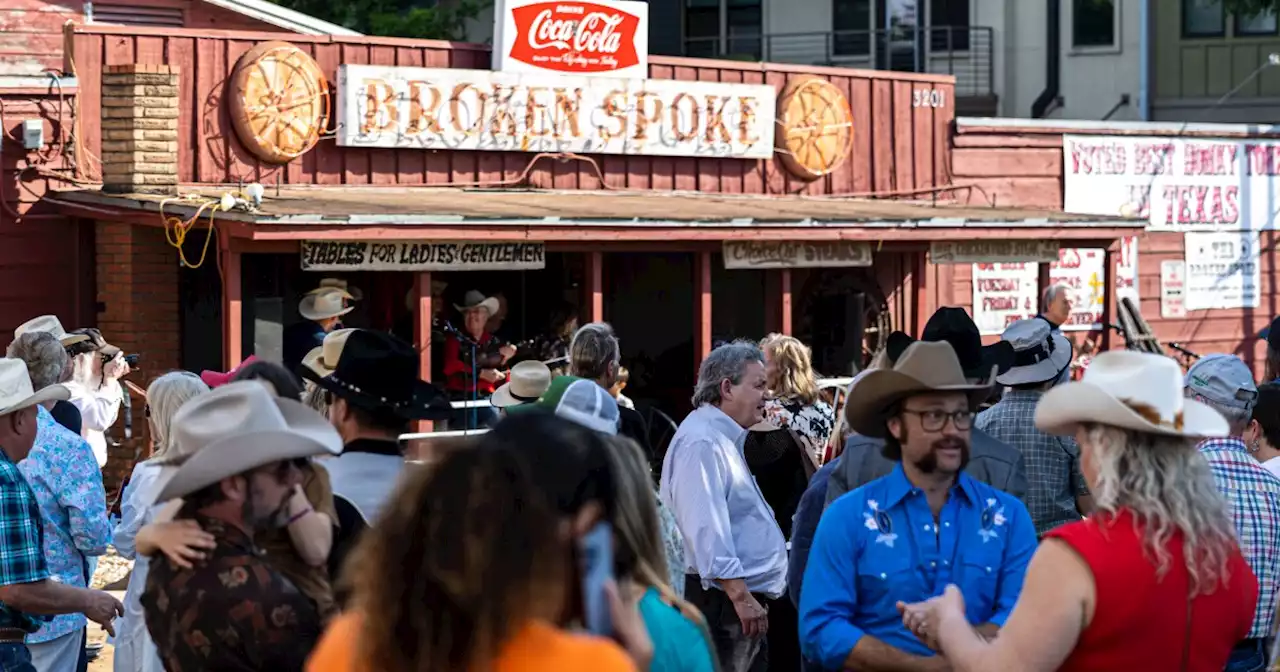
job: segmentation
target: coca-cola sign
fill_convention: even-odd
[[[574,0],[553,1],[541,0],[509,0],[497,3],[496,13],[494,64],[496,70],[523,72],[549,72],[569,74],[644,78],[647,74],[648,4],[643,2],[600,0],[593,2]]]

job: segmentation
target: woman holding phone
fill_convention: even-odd
[[[448,670],[625,672],[649,669],[654,651],[635,604],[624,602],[613,579],[599,580],[599,565],[583,567],[587,558],[611,559],[611,534],[603,546],[589,542],[602,536],[617,507],[616,487],[603,436],[542,411],[508,416],[471,447],[450,452],[430,469],[414,472],[360,545],[344,579],[353,583],[353,609],[333,622],[311,657],[308,672],[415,672],[419,670]],[[593,603],[606,605],[612,638],[573,632]]]

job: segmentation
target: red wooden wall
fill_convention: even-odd
[[[447,151],[341,148],[326,139],[313,151],[283,168],[260,163],[242,148],[231,129],[222,99],[226,78],[240,56],[260,41],[279,38],[268,34],[121,29],[94,26],[76,28],[68,54],[81,76],[80,109],[85,119],[96,119],[100,112],[100,74],[104,66],[131,63],[176,65],[180,70],[183,104],[180,120],[179,180],[186,183],[282,182],[288,184],[371,184],[406,185],[492,182],[517,177],[528,165],[532,155],[513,152]],[[809,184],[792,179],[776,160],[595,156],[608,187],[736,193],[778,193],[841,194],[922,190],[949,183],[949,142],[954,110],[912,106],[913,89],[944,90],[944,100],[953,100],[953,83],[946,77],[885,72],[653,57],[649,69],[653,78],[772,84],[780,89],[790,75],[807,72],[828,78],[847,93],[855,119],[854,148],[849,161],[835,173]],[[308,51],[332,79],[342,63],[488,69],[488,46],[403,39],[290,36],[291,42]],[[589,164],[546,161],[532,168],[530,185],[543,188],[594,189],[602,187]],[[96,151],[100,139],[96,129],[86,126],[85,145]]]
[[[1001,206],[1036,206],[1061,209],[1063,202],[1063,134],[1158,135],[1162,133],[1132,130],[1089,130],[1052,128],[1041,125],[1009,128],[980,128],[963,125],[957,128],[953,158],[956,184],[974,184],[994,196]],[[1184,259],[1184,238],[1182,233],[1159,232],[1143,234],[1139,239],[1138,282],[1142,314],[1162,342],[1173,341],[1200,355],[1223,351],[1243,357],[1261,375],[1266,346],[1254,337],[1280,310],[1276,244],[1280,232],[1271,231],[1261,234],[1261,301],[1258,309],[1190,311],[1185,319],[1167,320],[1160,316],[1160,261]],[[972,300],[972,280],[969,266],[952,266],[951,271],[951,305],[971,306]],[[1206,133],[1185,131],[1181,135],[1202,135]],[[1224,133],[1216,133],[1211,137],[1230,137]]]

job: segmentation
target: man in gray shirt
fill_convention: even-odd
[[[964,308],[942,307],[926,323],[921,341],[945,341],[952,345],[970,381],[986,380],[994,367],[1001,374],[1013,365],[1013,348],[1007,341],[983,347],[978,328]],[[1028,489],[1024,458],[1018,450],[982,431],[975,425],[971,431],[971,457],[965,471],[975,478],[1024,500]],[[883,440],[854,434],[846,442],[839,464],[831,475],[827,488],[826,505],[844,494],[890,473],[896,464],[882,454]],[[893,332],[886,343],[891,364],[915,339],[901,332]]]

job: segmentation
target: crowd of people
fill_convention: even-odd
[[[50,315],[21,326],[0,365],[0,670],[83,671],[88,619],[113,634],[116,671],[273,670],[410,672],[417,670],[735,672],[810,670],[1164,670],[1240,672],[1269,669],[1280,575],[1280,383],[1256,384],[1248,365],[1232,355],[1204,356],[1185,372],[1174,359],[1130,351],[1103,352],[1073,381],[1073,346],[1049,316],[1012,323],[997,344],[986,345],[964,309],[941,308],[918,337],[896,331],[835,403],[820,393],[808,346],[786,334],[720,345],[702,359],[689,412],[665,446],[651,446],[645,420],[621,394],[626,382],[618,336],[608,324],[569,320],[537,349],[553,357],[516,362],[498,345],[439,386],[419,379],[419,355],[405,340],[378,330],[344,328],[340,319],[358,296],[332,283],[303,298],[304,323],[286,335],[285,365],[251,357],[231,372],[167,372],[142,389],[152,452],[132,469],[117,522],[108,517],[99,450],[121,407],[130,359],[92,328],[68,332]],[[429,463],[407,462],[400,439],[414,421],[460,422],[452,384],[489,395],[489,431],[440,451]],[[134,564],[123,601],[89,587],[94,561],[109,545]],[[496,302],[477,293],[456,308],[481,347]],[[1280,364],[1280,328],[1268,356]]]

